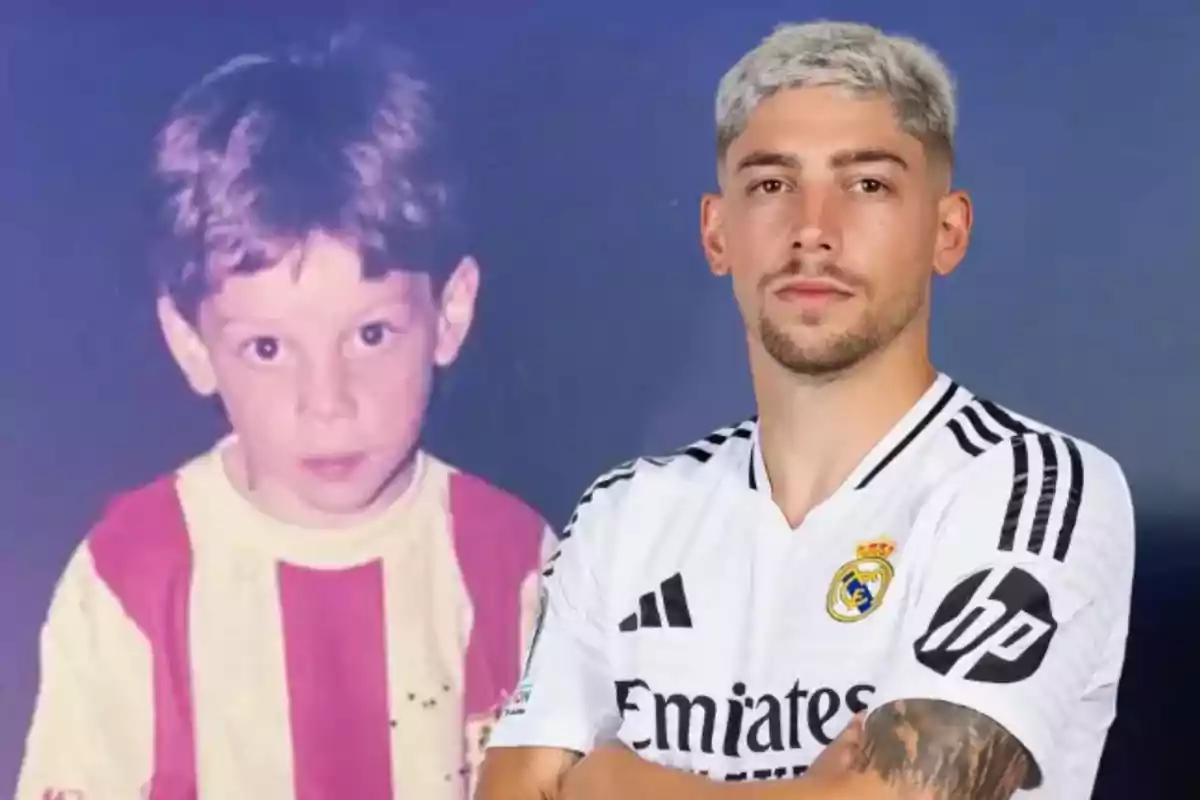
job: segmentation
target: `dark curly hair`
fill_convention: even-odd
[[[434,114],[428,83],[415,75],[407,54],[352,33],[338,35],[319,48],[296,48],[279,54],[238,56],[213,72],[182,95],[158,136],[154,176],[163,196],[164,225],[154,259],[160,292],[168,294],[185,317],[192,320],[203,298],[229,273],[252,272],[270,265],[318,231],[336,237],[359,250],[366,278],[381,276],[391,269],[428,273],[438,287],[463,254],[465,243],[457,209],[458,183]]]

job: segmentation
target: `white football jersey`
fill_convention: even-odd
[[[778,779],[800,775],[858,712],[905,698],[940,699],[975,709],[1000,723],[1029,749],[1042,771],[1041,784],[1019,796],[1067,800],[1090,797],[1106,734],[1113,720],[1126,639],[1134,557],[1134,524],[1130,493],[1119,465],[1101,450],[976,397],[942,374],[918,403],[874,448],[842,486],[793,530],[774,502],[759,450],[756,420],[717,432],[667,459],[640,459],[599,478],[584,495],[545,574],[540,622],[527,657],[524,679],[491,737],[490,746],[547,746],[584,752],[615,736],[650,761],[726,780]]]

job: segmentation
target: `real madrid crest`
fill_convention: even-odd
[[[828,593],[827,609],[831,617],[840,622],[850,623],[858,621],[870,615],[881,605],[894,575],[894,568],[888,559],[895,551],[895,544],[886,538],[857,544],[856,558],[841,566],[835,574]]]

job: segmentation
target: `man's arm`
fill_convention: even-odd
[[[562,780],[568,770],[583,756],[573,751],[550,747],[495,747],[490,749],[479,769],[477,785],[472,797],[482,800],[551,800],[559,796]],[[543,608],[547,577],[542,574],[548,568],[558,549],[559,538],[548,527],[543,537],[541,561],[543,565],[534,575],[534,580],[522,588],[522,629],[524,658],[521,668],[524,674],[534,644],[534,637],[540,636],[544,628]]]
[[[627,800],[1008,800],[1022,784],[1033,764],[1022,744],[989,718],[966,708],[933,699],[895,702],[875,711],[859,729],[849,729],[824,751],[803,778],[759,783],[722,783],[648,762],[621,746],[609,745],[596,750],[565,778],[561,800],[604,800],[614,796]]]
[[[488,753],[481,769],[479,783],[476,795],[477,800],[555,800],[561,796],[563,782],[567,773],[582,757],[580,753],[556,748],[528,747],[492,748]]]
[[[876,710],[866,721],[863,743],[850,767],[851,773],[871,779],[892,792],[886,796],[904,796],[915,791],[931,800],[966,798],[973,800],[1007,800],[1023,785],[1036,767],[1023,745],[1002,727],[986,716],[966,707],[938,700],[915,699],[892,702]]]
[[[556,551],[547,559],[542,575],[539,609],[530,639],[521,681],[491,734],[474,800],[540,800],[559,797],[564,774],[586,753],[615,732],[620,720],[608,666],[603,625],[602,593],[595,572],[606,550],[596,542],[610,541],[615,532],[609,529],[616,502],[627,486],[632,470],[602,476],[582,497]]]

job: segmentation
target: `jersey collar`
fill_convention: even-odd
[[[959,385],[945,374],[939,373],[930,387],[906,414],[876,445],[859,464],[847,479],[839,493],[851,487],[856,491],[865,488],[920,436],[947,408],[961,391]],[[752,437],[752,443],[748,468],[748,483],[749,489],[771,495],[771,487],[760,445],[760,425],[755,425]]]

